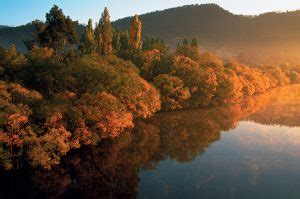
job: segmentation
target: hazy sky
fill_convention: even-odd
[[[75,20],[79,20],[79,22],[86,23],[89,18],[91,18],[95,21],[99,18],[104,7],[107,6],[110,11],[112,20],[136,14],[141,14],[157,10],[189,4],[216,3],[228,10],[234,13],[241,14],[258,14],[270,11],[283,11],[300,9],[300,0],[0,0],[0,25],[10,25],[14,26],[24,24],[36,19],[44,20],[45,17],[45,13],[49,11],[53,4],[56,4],[64,10],[65,14],[70,16]]]

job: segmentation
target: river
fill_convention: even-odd
[[[277,89],[264,94],[245,100],[243,103],[231,106],[179,111],[158,114],[152,118],[145,121],[137,121],[133,131],[126,133],[115,139],[103,141],[98,147],[87,147],[79,151],[73,151],[63,158],[61,165],[56,167],[52,171],[32,170],[24,168],[16,172],[0,171],[0,197],[21,198],[161,198],[273,198],[300,198],[300,85],[294,85]]]

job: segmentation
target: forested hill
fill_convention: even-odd
[[[228,41],[228,40],[241,41],[245,39],[255,41],[270,41],[279,40],[283,41],[296,39],[300,40],[300,11],[287,12],[283,13],[267,13],[256,16],[251,16],[235,15],[214,4],[206,4],[202,5],[192,5],[168,9],[161,11],[157,11],[139,16],[143,23],[143,30],[144,34],[148,34],[156,36],[164,37],[168,39],[176,39],[176,37],[195,36],[195,35],[199,36],[201,40]],[[114,26],[123,29],[127,29],[132,18],[128,17],[114,22]]]
[[[24,43],[25,40],[28,40],[33,38],[33,33],[35,30],[35,28],[33,24],[32,23],[28,23],[28,24],[20,26],[15,27],[1,26],[0,24],[0,45],[7,46],[11,46],[9,45],[15,44],[18,50],[23,52],[24,51],[26,50]],[[79,34],[82,34],[84,27],[85,26],[77,24],[77,32],[78,30]]]
[[[214,37],[218,35],[224,35],[226,29],[230,30],[235,26],[233,22],[245,18],[236,16],[216,5],[212,4],[206,4],[204,5],[192,5],[168,9],[167,10],[152,12],[139,16],[143,23],[143,33],[146,34],[163,37],[170,39],[176,39],[176,37],[184,37],[190,35],[199,35],[203,39],[209,37]],[[122,29],[126,29],[130,23],[133,17],[128,17],[115,21],[114,26]],[[223,33],[219,32],[221,29]]]
[[[19,51],[24,51],[25,49],[25,45],[24,47],[23,41],[28,39],[32,38],[32,33],[34,30],[34,26],[31,24],[26,24],[26,25],[15,27],[0,26],[0,45],[8,46],[13,44],[17,45],[16,46]]]
[[[255,16],[249,16],[235,15],[214,4],[206,4],[202,5],[192,5],[174,8],[149,13],[139,16],[143,23],[143,36],[149,35],[155,37],[159,37],[165,39],[173,48],[185,37],[189,37],[198,36],[202,47],[206,50],[214,51],[225,57],[239,56],[241,60],[256,60],[260,62],[271,62],[284,63],[282,62],[300,63],[300,45],[297,44],[300,42],[300,11],[295,11],[280,13],[273,12]],[[8,28],[0,29],[0,45],[7,45],[15,43],[20,50],[24,50],[23,40],[31,37],[32,27],[29,23],[29,25],[12,28]],[[132,16],[113,22],[113,26],[122,29],[128,29]]]
[[[10,26],[0,25],[0,29],[7,28]]]
[[[240,53],[240,59],[247,61],[254,60],[259,62],[276,63],[290,62],[300,64],[300,11],[293,11],[280,13],[276,12],[262,14],[257,16],[251,16],[235,15],[214,4],[207,4],[203,5],[192,5],[168,9],[161,11],[157,11],[139,16],[143,23],[143,34],[164,38],[173,48],[185,37],[199,36],[202,49],[213,51],[225,56],[236,56]],[[128,17],[114,22],[114,26],[123,29],[127,28],[132,18]]]

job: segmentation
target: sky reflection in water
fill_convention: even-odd
[[[140,187],[139,198],[199,198],[200,196],[206,198],[299,198],[300,194],[298,182],[300,178],[300,127],[289,127],[276,125],[272,126],[263,125],[247,121],[241,123],[234,130],[222,132],[221,139],[210,146],[203,155],[196,157],[193,161],[179,164],[175,161],[169,159],[159,163],[156,170],[141,170],[140,175],[141,180]]]
[[[141,180],[138,195],[139,198],[198,198],[202,197],[207,198],[300,198],[300,188],[298,182],[300,178],[300,105],[299,87],[295,86],[290,88],[278,89],[278,95],[274,92],[269,95],[266,105],[264,105],[256,112],[243,119],[238,123],[237,127],[227,131],[222,131],[220,139],[209,146],[204,154],[198,156],[191,162],[179,163],[173,160],[169,159],[160,162],[155,170],[141,170],[139,174]]]

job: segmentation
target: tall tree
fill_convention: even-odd
[[[99,21],[96,32],[97,48],[97,50],[98,54],[103,55],[107,55],[112,53],[112,27],[111,25],[109,12],[106,6],[100,20]]]
[[[129,35],[128,31],[124,31],[126,32],[122,32],[120,36],[120,46],[121,44],[120,49],[122,51],[126,51],[128,50],[130,45],[129,42]]]
[[[112,46],[114,53],[118,53],[119,52],[121,48],[121,44],[120,41],[122,32],[120,30],[116,29],[113,30],[112,42]]]
[[[130,45],[133,50],[139,50],[141,49],[142,41],[142,23],[139,18],[138,15],[135,15],[131,23],[130,30]]]
[[[97,25],[96,23],[95,34],[95,43],[96,47],[95,49],[98,55],[102,55],[102,42],[103,44],[101,29],[100,23],[98,23]]]
[[[68,15],[65,22],[66,24],[66,34],[68,43],[73,44],[77,44],[78,40],[78,38],[76,26],[78,26],[78,21],[73,21]]]
[[[93,27],[91,18],[90,20],[89,18],[88,25],[87,24],[86,28],[82,37],[80,46],[80,50],[84,53],[90,54],[94,52],[95,48],[95,39]]]
[[[65,16],[63,12],[58,6],[54,5],[50,11],[46,15],[46,23],[44,28],[37,34],[37,38],[39,46],[44,47],[46,47],[54,49],[55,54],[59,56],[63,54],[64,50],[65,47],[69,44],[76,44],[77,42],[77,35],[76,31],[75,24],[70,18]]]
[[[150,50],[152,46],[151,41],[152,38],[148,37],[150,36],[146,36],[145,40],[143,41],[142,48],[143,51],[148,50]]]

